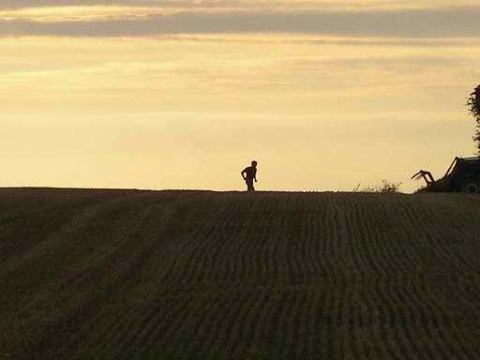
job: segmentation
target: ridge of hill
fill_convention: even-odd
[[[0,358],[33,359],[345,359],[480,359],[480,196],[453,194],[285,193],[275,192],[241,193],[237,192],[10,188],[0,190]]]

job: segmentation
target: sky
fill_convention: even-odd
[[[117,0],[1,0],[0,5],[0,161],[2,165],[1,187],[24,186],[110,188],[241,190],[245,187],[239,172],[254,160],[258,160],[258,191],[345,191],[375,185],[384,179],[400,184],[403,192],[412,192],[423,184],[408,179],[420,169],[431,170],[435,177],[442,177],[455,156],[473,156],[476,150],[472,137],[476,126],[465,105],[467,96],[480,81],[480,6],[476,0],[397,1],[383,0]]]

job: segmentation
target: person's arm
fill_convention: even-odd
[[[246,169],[245,169],[241,171],[241,175],[244,180],[246,180],[246,175],[245,177],[246,171]]]
[[[257,182],[256,173],[257,175],[257,171],[255,168],[254,174],[254,178],[255,182]]]

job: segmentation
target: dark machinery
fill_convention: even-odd
[[[445,175],[441,179],[435,180],[429,171],[421,170],[419,172],[412,176],[412,179],[418,180],[423,177],[427,185],[422,191],[427,192],[454,192],[475,193],[480,194],[480,157],[474,157],[464,158],[456,157],[448,169]]]

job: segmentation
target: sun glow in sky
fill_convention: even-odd
[[[472,139],[474,124],[465,107],[466,97],[480,81],[480,6],[471,1],[428,1],[362,1],[153,1],[84,1],[81,7],[71,1],[43,1],[41,8],[36,1],[11,1],[0,3],[0,51],[1,161],[3,169],[0,186],[44,186],[235,190],[244,188],[239,172],[255,158],[259,163],[258,190],[351,190],[359,183],[365,187],[385,179],[404,183],[402,190],[411,191],[420,185],[407,179],[422,167],[441,177],[455,155],[470,156],[475,150]]]

